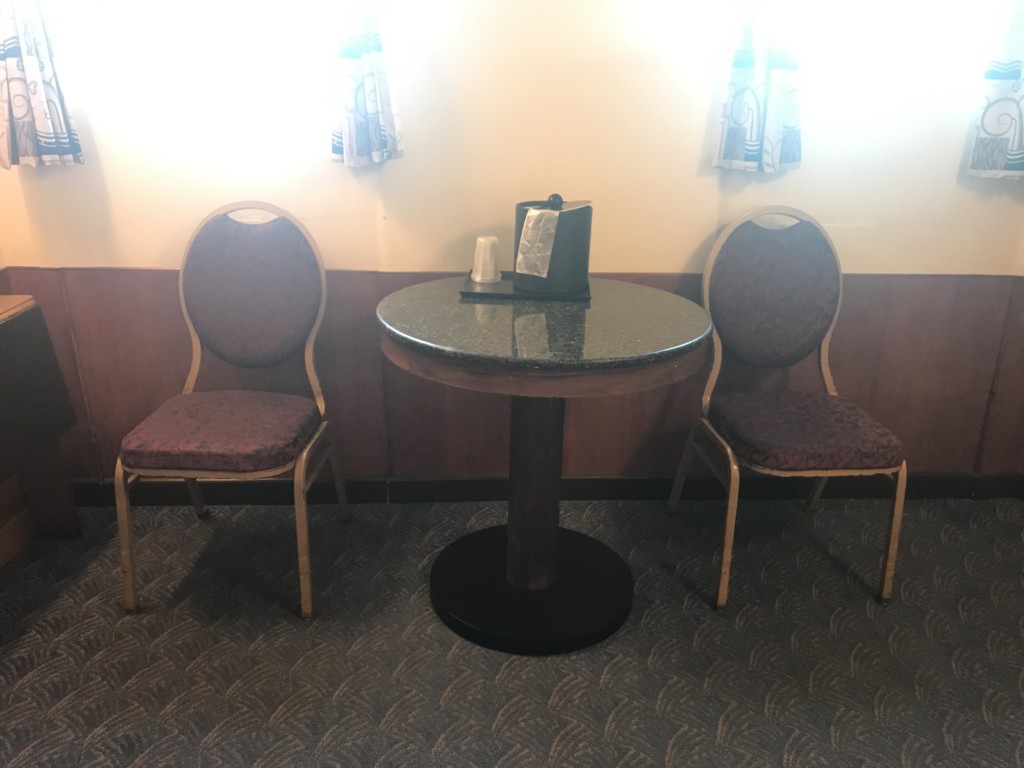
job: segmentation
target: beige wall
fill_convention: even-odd
[[[830,228],[848,272],[1024,274],[1024,195],[1014,183],[967,180],[960,174],[964,140],[976,102],[974,87],[989,33],[967,13],[914,13],[867,0],[856,18],[823,18],[812,3],[802,17],[804,160],[801,169],[770,181],[711,169],[720,96],[734,41],[732,7],[721,2],[697,12],[654,0],[434,0],[381,0],[405,134],[406,157],[376,169],[353,171],[328,161],[331,29],[321,2],[271,3],[235,0],[185,0],[160,6],[123,0],[49,0],[62,78],[86,148],[86,166],[0,172],[0,253],[8,265],[175,267],[194,224],[209,210],[233,199],[265,198],[293,211],[313,230],[330,269],[454,270],[468,267],[476,234],[498,234],[510,269],[513,203],[555,192],[594,200],[593,271],[697,272],[716,227],[749,207],[771,203],[802,206]],[[872,23],[874,4],[897,18],[883,29]],[[960,37],[955,51],[938,46],[954,32]],[[846,32],[823,39],[815,31],[827,28]]]

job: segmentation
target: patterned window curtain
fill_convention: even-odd
[[[1024,6],[1017,4],[1014,14],[1008,25],[1005,43],[985,71],[983,84],[984,102],[969,137],[967,175],[992,178],[1024,179]]]
[[[332,135],[332,159],[352,167],[379,164],[402,155],[400,124],[392,104],[374,0],[357,0],[345,23],[352,33],[338,52],[340,115]]]
[[[51,53],[51,47],[36,0],[0,0],[0,166],[8,170],[14,165],[56,165],[83,163],[82,151],[60,88]]]
[[[749,26],[744,30],[743,40],[735,53],[731,79],[723,109],[719,146],[715,165],[720,168],[769,174],[798,167],[801,159],[801,135],[798,90],[799,64],[792,53],[767,41],[756,40],[753,28]]]

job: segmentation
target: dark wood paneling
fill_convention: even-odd
[[[907,444],[911,472],[1024,473],[1024,405],[1018,394],[1024,374],[1024,279],[1004,277],[847,275],[841,319],[833,341],[833,367],[840,392],[861,404],[900,435]],[[436,478],[507,477],[510,398],[458,390],[413,377],[383,360],[374,310],[379,298],[403,286],[446,275],[329,272],[329,303],[316,356],[328,407],[350,477]],[[7,269],[12,288],[35,296],[42,306],[80,424],[64,438],[64,449],[75,479],[109,478],[121,436],[165,399],[181,390],[191,353],[177,300],[177,272],[145,269]],[[564,471],[567,477],[668,477],[673,471],[689,426],[697,414],[707,367],[682,383],[639,394],[567,402]],[[611,275],[699,299],[700,275]],[[212,383],[229,381],[233,373],[213,370]],[[271,373],[275,383],[289,385],[290,373]]]
[[[126,269],[69,269],[64,271],[66,294],[80,360],[81,380],[91,415],[91,424],[100,462],[99,477],[111,477],[122,437],[170,396],[180,392],[189,366],[191,352],[187,329],[181,314],[178,297],[178,273],[172,270]]]
[[[477,477],[508,477],[510,396],[485,394],[449,387],[414,376],[386,361],[383,372],[388,434],[389,476],[402,478]],[[380,278],[380,298],[409,285],[451,275],[439,273],[381,273]]]
[[[563,468],[564,477],[667,477],[674,474],[691,424],[700,416],[700,399],[710,366],[710,346],[699,355],[707,355],[707,363],[689,378],[672,386],[621,396],[567,401],[566,414],[565,453]],[[681,275],[616,273],[602,276],[640,284],[672,292],[700,303],[701,276],[692,274]]]
[[[328,302],[324,322],[319,335],[316,358],[330,421],[341,451],[343,472],[350,477],[379,477],[388,475],[388,434],[385,412],[383,361],[379,346],[375,311],[379,298],[378,274],[369,272],[328,272]]]
[[[75,478],[93,478],[102,476],[90,421],[90,416],[80,379],[79,364],[71,321],[64,291],[64,269],[12,267],[8,269],[12,291],[34,296],[42,311],[75,416],[75,424],[60,440],[69,475]]]
[[[479,477],[508,477],[510,397],[478,393],[449,387],[414,376],[387,362],[384,369],[384,387],[388,427],[389,475],[402,478]]]
[[[976,471],[980,474],[1024,474],[1024,277],[1014,278],[1012,294],[1006,314],[998,365],[992,387],[992,394],[984,430],[984,438]]]
[[[1005,316],[1014,278],[973,276],[909,276],[847,275],[844,280],[843,306],[833,341],[832,364],[838,391],[862,406],[895,432],[905,443],[909,470],[917,472],[973,473]]]
[[[6,268],[0,268],[0,294],[10,294],[15,292],[11,288],[9,273]]]
[[[567,401],[564,470],[565,477],[668,477],[674,473],[691,425],[700,416],[700,402],[706,368],[689,379],[672,386],[619,397]]]

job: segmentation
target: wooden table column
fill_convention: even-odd
[[[509,471],[510,488],[506,574],[509,584],[518,588],[535,590],[544,589],[555,583],[557,576],[556,549],[559,525],[559,506],[564,420],[564,400],[560,398],[513,397],[511,408],[510,466]]]

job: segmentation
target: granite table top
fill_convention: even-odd
[[[614,369],[641,365],[678,356],[699,345],[710,334],[711,322],[706,311],[691,301],[662,290],[616,280],[591,277],[589,302],[534,300],[496,301],[491,299],[461,298],[459,291],[467,278],[460,276],[416,284],[387,295],[377,306],[377,317],[384,331],[398,342],[435,357],[514,368],[561,370]]]

